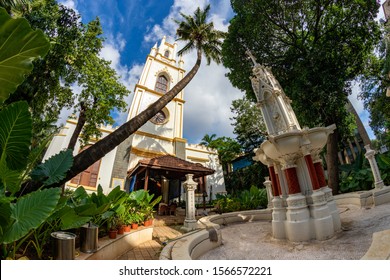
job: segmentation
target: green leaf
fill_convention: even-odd
[[[31,176],[33,180],[39,181],[43,181],[43,185],[46,186],[56,183],[62,180],[65,176],[67,171],[69,170],[73,163],[73,159],[72,150],[68,149],[69,150],[63,151],[51,157],[43,163],[39,165],[36,169],[32,171]]]
[[[27,20],[23,18],[12,19],[4,9],[0,7],[0,104],[2,104],[8,97],[11,93],[15,91],[18,85],[22,83],[26,75],[30,73],[33,67],[32,62],[35,58],[44,56],[48,51],[51,46],[41,30],[33,31],[30,26]]]
[[[0,113],[0,151],[1,159],[6,160],[8,168],[14,170],[23,169],[27,164],[27,157],[29,154],[29,149],[32,133],[31,134],[32,126],[31,116],[28,110],[28,105],[26,101],[21,101],[10,104],[4,108]]]
[[[3,159],[4,160],[0,160],[0,181],[3,185],[5,187],[5,191],[9,191],[13,194],[20,190],[21,184],[21,177],[22,171],[14,170],[10,170],[7,166],[5,160]]]
[[[92,217],[88,216],[81,216],[77,215],[75,211],[73,211],[75,210],[70,208],[61,218],[61,229],[64,230],[70,229],[77,228],[81,226],[90,221]]]
[[[10,204],[8,203],[1,203],[0,206],[0,236],[4,234],[3,233],[8,226],[10,220],[11,212]]]
[[[20,198],[15,204],[11,204],[11,224],[6,230],[2,239],[2,243],[10,243],[21,238],[30,232],[30,230],[37,228],[48,218],[56,207],[60,197],[61,189],[59,188],[52,188],[39,191],[36,191]]]

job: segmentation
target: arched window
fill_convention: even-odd
[[[160,75],[157,79],[156,85],[155,86],[155,90],[158,92],[162,93],[166,93],[168,89],[168,80],[164,75]]]
[[[74,184],[81,185],[83,186],[96,188],[101,160],[100,160],[88,167],[88,168],[71,179],[71,183]],[[88,148],[90,146],[87,146],[80,150],[80,152]]]
[[[167,50],[164,52],[164,56],[167,58],[169,58],[170,53],[169,50]]]

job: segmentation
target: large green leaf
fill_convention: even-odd
[[[31,141],[32,131],[32,125],[31,116],[28,110],[28,104],[24,101],[19,101],[6,106],[0,113],[0,159],[6,160],[8,168],[13,170],[22,169],[27,166],[27,157],[29,154],[29,148]]]
[[[12,170],[7,167],[6,161],[7,160],[4,159],[0,160],[0,185],[4,186],[5,190],[5,191],[10,192],[13,194],[20,190],[21,184],[21,177],[22,171],[16,170]]]
[[[15,204],[11,204],[11,224],[4,233],[2,239],[2,243],[10,243],[19,239],[29,233],[29,231],[38,227],[48,218],[56,207],[61,193],[61,188],[52,188],[33,192],[19,199]]]
[[[33,180],[42,181],[44,186],[48,186],[52,184],[56,183],[62,180],[65,176],[67,171],[69,170],[73,163],[73,159],[72,150],[68,149],[57,154],[51,157],[43,163],[39,165],[36,169],[32,171],[31,176]]]
[[[61,217],[61,229],[64,230],[75,228],[77,228],[85,224],[90,221],[92,217],[90,216],[80,216],[76,213],[74,209],[67,206],[67,207],[61,210],[66,210],[67,211],[62,211],[63,215]]]
[[[48,41],[41,30],[33,31],[30,26],[27,20],[23,18],[12,19],[4,9],[0,7],[0,104],[2,104],[8,97],[11,93],[15,91],[18,85],[22,83],[26,75],[30,73],[33,67],[32,62],[35,58],[44,56],[49,49],[50,45]]]

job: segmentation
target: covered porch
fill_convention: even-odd
[[[198,183],[196,193],[202,195],[206,192],[206,176],[213,174],[215,170],[203,166],[199,163],[194,163],[169,155],[164,155],[153,158],[140,160],[134,168],[128,171],[127,182],[127,190],[132,191],[142,189],[147,190],[156,196],[162,195],[162,203],[169,205],[173,203],[179,203],[180,205],[182,194],[182,184],[186,179],[186,174],[193,174],[194,181]]]

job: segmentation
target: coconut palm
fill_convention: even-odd
[[[215,30],[212,22],[207,22],[208,14],[210,10],[210,4],[203,11],[198,7],[192,16],[181,14],[184,19],[182,22],[175,21],[180,24],[177,30],[178,40],[188,42],[177,54],[180,55],[187,53],[193,50],[197,50],[197,59],[195,64],[185,77],[177,83],[174,87],[141,113],[130,120],[121,126],[113,132],[76,156],[72,168],[68,171],[67,175],[61,183],[66,182],[104,156],[135,132],[150,119],[166,106],[174,97],[184,89],[193,78],[197,72],[201,64],[202,54],[204,54],[208,64],[213,60],[218,64],[221,62],[221,50],[222,40],[225,36],[224,32]]]
[[[216,135],[217,134],[210,134],[212,135],[206,134],[205,134],[200,143],[202,145],[204,145],[208,147],[211,146],[212,142],[215,141]]]

